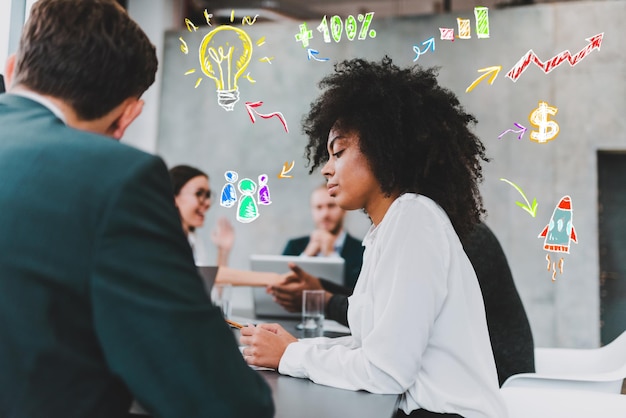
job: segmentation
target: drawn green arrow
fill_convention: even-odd
[[[500,177],[500,180],[506,182],[512,186],[521,194],[525,201],[526,205],[520,202],[516,201],[515,203],[520,207],[529,213],[532,217],[536,217],[537,203],[536,198],[533,199],[533,203],[531,205],[523,192],[517,185],[506,179]]]

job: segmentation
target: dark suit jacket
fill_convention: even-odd
[[[349,234],[346,234],[346,238],[340,256],[345,259],[344,274],[344,286],[352,290],[356,284],[361,268],[364,248],[359,240],[353,237]],[[289,240],[283,252],[283,255],[299,255],[304,251],[310,240],[310,236],[305,236]]]
[[[155,417],[230,417],[273,416],[271,393],[263,378],[243,361],[233,334],[225,324],[219,310],[210,303],[194,265],[192,254],[181,227],[167,170],[162,160],[105,137],[68,128],[42,105],[22,97],[7,94],[0,96],[0,297],[0,416],[13,418],[54,417],[125,417],[134,396]]]
[[[529,321],[520,297],[517,291],[507,259],[497,238],[486,224],[479,224],[462,242],[466,253],[473,266],[478,279],[485,307],[486,318],[500,385],[511,375],[535,371],[534,358],[534,343]]]

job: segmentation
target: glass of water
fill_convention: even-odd
[[[211,291],[211,299],[215,305],[221,309],[222,313],[225,318],[230,318],[232,306],[231,308],[232,284],[215,284]]]
[[[302,328],[305,338],[323,336],[324,310],[325,294],[325,290],[305,290],[303,293],[302,316]]]

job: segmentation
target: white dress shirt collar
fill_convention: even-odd
[[[20,89],[16,91],[11,91],[9,94],[20,96],[34,101],[40,104],[48,109],[58,118],[65,124],[67,124],[67,121],[64,115],[58,106],[48,99],[40,94],[30,90]]]

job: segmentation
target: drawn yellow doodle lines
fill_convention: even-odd
[[[488,67],[480,69],[477,71],[484,73],[484,74],[477,78],[471,85],[466,88],[466,93],[471,91],[481,82],[485,79],[488,79],[488,84],[492,85],[503,66],[491,66],[493,67]]]

